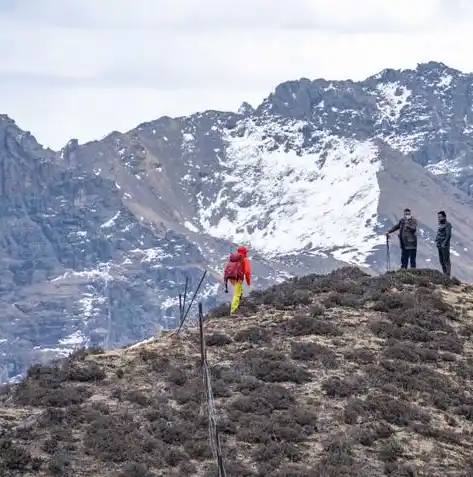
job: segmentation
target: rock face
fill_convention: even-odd
[[[216,477],[218,469],[209,444],[209,416],[217,420],[224,471],[228,477],[416,476],[461,477],[471,475],[472,463],[471,449],[473,409],[472,287],[446,278],[434,270],[401,271],[372,278],[352,266],[321,276],[299,277],[261,292],[253,292],[243,305],[237,320],[226,316],[226,307],[212,310],[204,323],[210,387],[203,380],[198,327],[188,327],[178,335],[164,334],[119,350],[81,350],[54,366],[31,366],[25,380],[0,392],[0,474],[11,477],[63,476],[74,477]]]
[[[206,308],[226,299],[218,280],[227,255],[236,242],[250,245],[255,287],[265,287],[287,277],[312,272],[328,272],[344,262],[363,266],[373,273],[384,271],[386,253],[383,232],[399,218],[404,207],[410,205],[419,221],[419,266],[438,266],[433,240],[438,209],[446,210],[455,230],[452,245],[454,274],[461,279],[473,279],[473,219],[470,192],[473,142],[472,77],[433,61],[410,71],[386,70],[361,82],[299,79],[281,84],[256,109],[244,102],[237,113],[210,111],[179,118],[163,117],[125,133],[113,132],[102,140],[80,145],[74,138],[59,152],[43,149],[30,134],[19,129],[9,117],[0,115],[0,308],[0,382],[24,372],[29,362],[47,359],[81,345],[118,346],[153,334],[159,329],[173,327],[179,321],[178,298],[187,277],[193,293],[205,269],[209,271],[197,297]],[[391,249],[393,266],[399,260],[395,239]]]
[[[434,173],[444,176],[467,193],[471,192],[471,164],[469,160],[473,146],[473,75],[464,73],[437,62],[420,63],[415,70],[399,70],[387,69],[361,82],[346,81],[306,80],[292,81],[281,84],[276,89],[258,109],[259,114],[280,114],[284,116],[307,120],[321,128],[343,137],[365,139],[379,137],[393,148],[405,154]]]

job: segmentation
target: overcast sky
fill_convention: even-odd
[[[420,62],[435,60],[467,72],[473,71],[473,0],[100,0],[0,0],[0,113],[7,113],[24,129],[31,131],[43,145],[58,149],[74,136],[81,142],[100,138],[113,130],[126,131],[145,121],[156,119],[163,115],[181,115],[207,109],[236,109],[245,99],[255,106],[281,82],[302,77],[336,79],[362,79],[386,68],[414,68]]]

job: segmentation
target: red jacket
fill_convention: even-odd
[[[243,256],[242,264],[243,266],[243,270],[246,282],[249,287],[251,284],[251,263],[248,257],[247,258],[248,251],[247,247],[243,246],[241,246],[237,248],[237,253]]]

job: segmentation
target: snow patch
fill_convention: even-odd
[[[281,272],[278,272],[276,279],[275,277],[275,282],[279,284],[280,283],[282,283],[292,278],[293,278],[294,275],[293,275],[288,272],[284,271],[279,271]]]
[[[449,74],[445,74],[445,75],[441,77],[438,83],[438,86],[441,87],[445,87],[445,88],[450,86],[453,80],[453,76]]]
[[[195,233],[197,233],[199,232],[198,228],[194,226],[191,222],[187,221],[185,221],[184,224],[185,227],[189,230]]]
[[[157,339],[156,337],[152,337],[135,343],[127,347],[126,349],[134,349],[144,346],[142,345],[150,344],[156,341]]]
[[[80,345],[87,341],[86,337],[84,335],[81,331],[77,330],[67,337],[59,341],[59,344],[64,345]]]
[[[109,228],[114,226],[115,224],[116,219],[120,216],[120,211],[118,211],[113,217],[101,225],[100,228]]]
[[[247,119],[243,124],[246,128],[243,137],[234,137],[231,132],[225,131],[226,157],[220,163],[227,173],[222,176],[223,186],[211,203],[200,207],[199,218],[202,226],[206,232],[215,237],[229,239],[234,242],[247,243],[269,257],[274,257],[283,254],[296,254],[303,250],[337,250],[333,252],[335,258],[343,256],[343,260],[360,265],[365,264],[366,256],[374,246],[382,243],[383,239],[375,234],[371,222],[376,218],[380,189],[376,178],[381,166],[376,146],[370,141],[357,141],[319,133],[317,145],[310,151],[302,151],[300,156],[292,149],[276,144],[273,136],[277,135],[296,148],[304,143],[303,127],[305,123],[301,121],[291,121],[285,124],[265,123],[262,127]]]
[[[50,353],[56,356],[61,357],[67,357],[72,353],[74,352],[74,349],[70,348],[43,348],[38,346],[37,346],[32,349],[37,350],[44,354],[45,353]]]
[[[404,154],[408,154],[417,150],[425,140],[429,132],[417,132],[419,133],[409,134],[403,135],[395,133],[383,138],[392,148],[398,150]]]
[[[204,300],[210,297],[217,295],[219,291],[221,284],[219,283],[214,283],[216,284],[209,285],[205,285],[203,290],[199,292],[197,296],[199,301],[200,300]]]
[[[135,249],[130,251],[130,253],[137,254],[141,254],[142,256],[141,262],[146,263],[158,261],[162,260],[166,258],[172,258],[172,256],[161,249],[157,247],[158,248],[140,249]]]
[[[377,90],[381,94],[381,98],[378,102],[378,107],[381,114],[381,119],[388,119],[396,122],[399,118],[402,110],[407,103],[411,93],[406,87],[398,85],[400,83],[385,83],[377,86]]]
[[[160,308],[163,309],[167,309],[179,305],[179,298],[177,297],[169,297],[167,298],[161,302]]]
[[[67,270],[64,274],[53,279],[50,281],[53,282],[76,278],[88,280],[92,280],[101,279],[106,281],[114,279],[110,273],[107,265],[100,264],[97,269],[93,269],[81,271],[73,271]]]
[[[86,321],[91,318],[96,316],[101,310],[101,306],[107,302],[107,298],[99,293],[91,284],[88,288],[90,290],[82,295],[82,298],[77,301],[77,304],[79,308],[81,313]]]
[[[21,382],[24,376],[20,374],[15,376],[14,376],[8,379],[7,382],[9,384],[15,384]]]
[[[442,160],[435,164],[429,164],[424,167],[431,173],[435,175],[440,175],[447,174],[451,175],[456,176],[462,173],[463,168],[459,166],[454,164],[454,161],[450,160]]]

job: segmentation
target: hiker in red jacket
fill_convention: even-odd
[[[239,246],[236,253],[231,253],[228,262],[225,267],[224,274],[225,291],[228,292],[228,282],[229,280],[233,287],[233,297],[230,309],[230,314],[234,313],[238,308],[243,291],[243,281],[246,280],[247,285],[250,286],[251,282],[251,263],[247,256],[249,250],[244,246]]]

